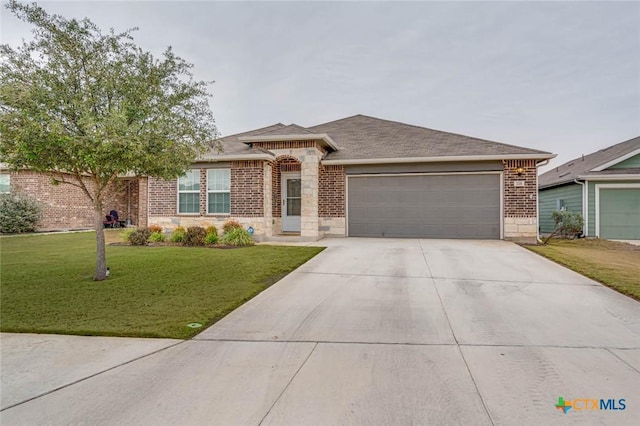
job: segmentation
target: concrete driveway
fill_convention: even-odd
[[[533,424],[637,424],[640,417],[640,304],[515,245],[499,241],[355,239],[322,240],[327,250],[192,340],[183,342],[143,340],[134,355],[111,359],[109,350],[102,351],[103,368],[85,369],[87,379],[74,378],[64,385],[65,373],[83,368],[83,361],[57,365],[45,373],[46,355],[23,349],[34,336],[2,335],[2,424],[151,424],[282,425]],[[626,410],[578,410],[592,405],[582,401],[565,415],[554,407],[560,396],[566,400],[601,399],[625,399]],[[39,364],[45,384],[36,389],[29,375],[29,364]],[[88,351],[99,338],[86,338]]]

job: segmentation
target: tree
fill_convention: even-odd
[[[197,157],[208,149],[218,147],[216,126],[208,103],[208,82],[194,80],[191,70],[193,65],[176,56],[169,46],[160,60],[136,46],[131,35],[136,28],[117,33],[112,29],[105,34],[89,19],[77,20],[49,14],[36,4],[24,5],[12,0],[5,6],[19,19],[33,25],[33,39],[14,49],[6,44],[0,47],[0,157],[14,169],[26,168],[51,174],[53,184],[65,184],[79,187],[91,202],[95,213],[96,241],[96,268],[94,280],[106,279],[106,258],[103,225],[103,198],[118,177],[127,174],[170,179],[181,175]]]

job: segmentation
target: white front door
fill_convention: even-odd
[[[299,173],[282,173],[282,205],[281,203],[282,213],[281,217],[282,221],[282,232],[300,232],[301,228],[301,177]]]

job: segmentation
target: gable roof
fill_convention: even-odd
[[[264,141],[271,137],[275,140],[282,140],[283,137],[295,135],[305,139],[313,137],[324,137],[332,149],[322,161],[326,164],[352,164],[363,162],[460,161],[464,159],[485,160],[520,159],[548,159],[556,156],[551,153],[428,128],[362,115],[353,116],[305,128],[296,124],[286,125],[281,123],[255,130],[225,137],[221,139],[225,152],[221,154],[210,153],[206,158],[224,160],[224,157],[258,154],[264,156],[266,151],[247,144],[253,141]]]
[[[640,136],[635,138],[616,144],[587,155],[576,158],[546,172],[539,176],[539,187],[542,188],[560,185],[565,183],[572,182],[582,176],[594,176],[633,173],[633,169],[597,170],[606,165],[635,152],[640,150]]]
[[[340,149],[327,155],[326,160],[364,160],[381,159],[404,158],[458,157],[473,156],[509,156],[513,155],[525,157],[531,155],[541,159],[554,157],[550,153],[467,136],[363,115],[357,115],[350,117],[314,126],[308,129],[314,132],[325,133],[331,136]]]

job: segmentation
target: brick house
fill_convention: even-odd
[[[537,165],[555,156],[549,153],[361,115],[357,115],[311,127],[279,124],[222,138],[223,152],[211,152],[198,160],[183,177],[169,181],[149,178],[119,181],[106,208],[114,205],[137,225],[158,224],[169,230],[178,226],[220,226],[231,217],[254,230],[256,239],[263,240],[292,234],[301,240],[316,240],[326,236],[455,238],[504,239],[534,241],[537,236]],[[75,213],[62,216],[61,220],[78,221],[80,215]],[[23,178],[12,178],[11,185],[17,180],[24,187]]]
[[[257,239],[267,239],[282,235],[299,235],[300,240],[314,240],[327,236],[460,238],[506,239],[534,241],[537,236],[537,164],[555,156],[549,153],[361,115],[357,115],[311,127],[279,124],[222,138],[223,152],[212,152],[200,159],[183,178],[169,181],[148,178],[148,223],[159,224],[166,228],[199,224],[220,226],[226,219],[233,218],[254,229]]]

